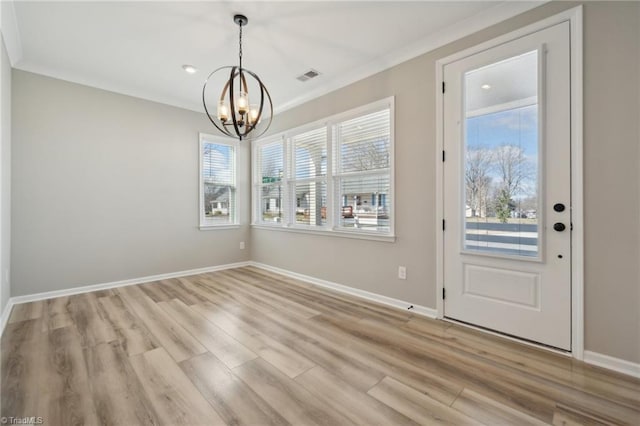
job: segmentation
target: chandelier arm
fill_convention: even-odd
[[[226,95],[231,80],[228,80],[224,86],[220,96],[220,101],[224,101],[226,99],[224,99]]]
[[[265,134],[271,126],[273,117],[273,106],[271,98],[267,88],[266,87],[258,78],[258,81],[262,89],[264,89],[269,105],[270,109],[270,115],[269,120],[263,131],[254,137],[258,138]]]
[[[218,71],[227,67],[222,67],[213,71],[205,81],[203,88],[202,95],[203,104],[206,114],[208,118],[215,127],[224,134],[230,137],[234,137],[228,130],[223,127],[220,127],[212,117],[207,107],[205,99],[205,94],[208,81],[211,76]]]
[[[255,138],[258,138],[264,134],[269,128],[272,122],[273,114],[273,106],[272,102],[271,97],[267,88],[262,82],[260,78],[256,74],[249,70],[244,70],[249,74],[257,81],[261,89],[266,95],[270,109],[270,114],[269,121],[267,125],[263,131],[258,134]],[[261,106],[264,102],[264,96],[261,96]]]

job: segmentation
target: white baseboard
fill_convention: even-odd
[[[250,261],[234,263],[168,273],[110,282],[53,291],[22,296],[18,296],[10,298],[2,315],[0,326],[0,336],[2,335],[9,318],[12,307],[17,304],[32,302],[54,298],[79,294],[108,289],[133,285],[161,280],[194,275],[222,270],[242,267],[250,265]]]
[[[584,362],[590,364],[608,369],[631,376],[638,378],[640,378],[640,364],[628,361],[602,354],[586,350],[584,352]]]
[[[315,285],[326,288],[382,304],[405,310],[409,310],[413,313],[435,319],[437,314],[437,310],[397,299],[358,289],[344,285],[320,279],[310,276],[275,267],[257,262],[252,262],[249,263],[253,266],[306,282]]]
[[[1,316],[0,317],[0,337],[1,337],[10,316],[13,305],[11,298],[7,301],[7,302],[6,306],[5,306]]]

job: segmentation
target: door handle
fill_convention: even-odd
[[[563,212],[565,209],[565,205],[561,203],[556,203],[553,207],[554,211],[559,212]]]
[[[566,228],[566,227],[563,223],[559,222],[558,222],[554,224],[553,227],[555,231],[560,232],[564,231]]]

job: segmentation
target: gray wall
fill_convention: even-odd
[[[11,206],[11,76],[12,70],[3,39],[0,35],[0,144],[0,318],[4,312],[10,296],[11,287],[9,278],[10,272],[10,262],[11,226],[10,222]]]
[[[638,195],[640,190],[640,119],[640,94],[637,89],[640,85],[640,2],[628,3],[588,3],[585,8],[585,108],[585,250],[586,263],[585,272],[586,348],[591,350],[640,363],[640,204]]]
[[[396,243],[389,243],[297,234],[271,230],[256,229],[252,231],[252,258],[256,261],[429,307],[436,308],[436,285],[435,160],[435,60],[575,6],[571,3],[561,2],[548,4],[419,57],[279,115],[274,120],[273,133],[325,117],[391,95],[396,96]],[[639,97],[640,3],[598,2],[585,3],[585,85],[584,89],[585,107],[585,237],[586,349],[635,362],[640,362],[640,275],[638,267],[640,256],[640,194],[638,169],[640,164],[638,118],[640,114]],[[397,280],[397,265],[407,265],[407,281]]]
[[[249,250],[239,251],[239,241],[248,241],[249,196],[248,185],[249,151],[245,144],[239,151],[239,169],[248,171],[239,178],[242,225],[240,229],[205,231],[198,230],[198,132],[212,132],[212,126],[202,114],[29,73],[13,70],[12,296],[18,296],[249,260]]]

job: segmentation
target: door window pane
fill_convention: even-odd
[[[462,214],[465,221],[464,250],[489,253],[533,257],[539,254],[538,226],[540,213],[538,174],[540,158],[539,153],[538,62],[538,51],[533,51],[467,72],[464,76],[465,101],[464,140],[464,201]]]

